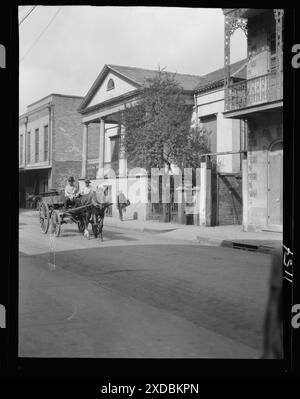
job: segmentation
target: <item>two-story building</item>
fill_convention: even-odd
[[[208,135],[210,147],[209,149],[211,164],[210,186],[211,190],[210,219],[207,224],[216,225],[242,224],[242,207],[243,203],[242,196],[242,152],[244,148],[245,138],[245,126],[243,121],[239,120],[224,118],[224,86],[225,70],[224,67],[203,76],[202,80],[195,90],[195,108],[196,118],[201,129]],[[231,75],[234,82],[240,82],[244,80],[246,76],[246,64],[247,60],[244,59],[231,65]]]
[[[280,9],[252,9],[243,8],[239,9],[223,9],[225,20],[225,99],[224,116],[231,119],[244,120],[247,124],[246,150],[243,158],[243,225],[245,230],[263,230],[282,231],[283,155],[283,45],[283,19],[284,11]],[[230,58],[230,40],[233,33],[238,28],[242,29],[247,36],[247,67],[246,80],[239,82],[234,82],[231,75]]]
[[[129,166],[122,145],[122,139],[126,133],[122,124],[122,114],[126,106],[137,103],[140,90],[146,79],[152,78],[156,75],[157,71],[140,68],[112,65],[105,65],[79,107],[79,111],[82,115],[83,129],[82,174],[82,178],[89,176],[93,178],[92,185],[104,184],[109,188],[114,202],[116,200],[117,190],[116,185],[118,185],[118,191],[122,190],[124,194],[132,200],[134,191],[137,186],[142,200],[133,204],[128,208],[126,217],[144,220],[159,218],[163,208],[150,203],[148,187],[148,175],[135,169],[133,164]],[[194,107],[194,88],[202,81],[200,76],[176,73],[174,77],[183,88],[186,104]],[[98,164],[98,173],[92,177],[88,170],[88,161],[89,156],[88,145],[90,138],[90,129],[96,126],[99,132],[98,147],[99,151]],[[173,205],[168,220],[177,220],[177,204]],[[111,215],[117,216],[117,208],[112,206]]]
[[[122,139],[126,133],[122,124],[122,113],[125,107],[138,101],[139,90],[146,79],[154,77],[158,71],[139,68],[111,65],[105,65],[79,107],[79,111],[82,115],[83,128],[82,167],[82,180],[87,176],[92,178],[92,185],[105,184],[111,192],[113,202],[120,188],[131,201],[136,187],[142,194],[143,201],[133,204],[128,208],[126,218],[135,218],[143,220],[154,219],[187,223],[187,218],[182,209],[177,203],[171,203],[166,214],[161,203],[151,203],[151,196],[149,192],[148,176],[134,169],[132,165],[128,165],[125,154],[121,147]],[[219,164],[218,173],[227,174],[219,181],[218,192],[222,194],[217,199],[215,193],[218,181],[212,179],[212,186],[207,180],[201,189],[202,201],[205,205],[202,212],[198,210],[201,215],[194,218],[194,222],[206,225],[217,224],[242,224],[241,173],[241,147],[245,144],[242,136],[243,122],[225,119],[222,113],[224,109],[224,67],[207,75],[199,76],[176,73],[174,77],[183,89],[186,101],[193,109],[191,123],[199,123],[209,136],[211,153],[227,152],[226,155],[220,155],[216,157]],[[99,154],[97,166],[99,172],[91,174],[88,168],[90,129],[96,126],[99,132],[98,145]],[[232,65],[235,81],[238,82],[245,79],[245,59]],[[112,207],[111,216],[117,216],[117,207]],[[207,196],[203,195],[203,191],[209,191]]]
[[[81,176],[81,150],[82,146],[81,125],[81,117],[77,110],[84,97],[56,94],[51,94],[29,105],[25,114],[19,116],[19,199],[20,207],[25,207],[29,205],[27,200],[30,195],[35,195],[53,189],[61,189],[65,186],[68,176],[73,175],[76,180]],[[95,135],[91,130],[90,154],[91,158],[96,157],[95,144],[93,141],[93,136],[95,142]]]

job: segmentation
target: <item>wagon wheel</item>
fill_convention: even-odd
[[[39,213],[40,225],[43,233],[45,234],[48,232],[50,220],[49,213],[49,208],[46,202],[41,202],[39,209]]]
[[[55,234],[56,238],[57,237],[60,235],[61,231],[61,219],[59,213],[55,210],[54,209],[51,218],[51,224],[52,224],[51,228],[51,232]]]
[[[78,219],[77,224],[79,232],[83,234],[85,229],[84,223],[82,219],[80,217],[79,220]]]

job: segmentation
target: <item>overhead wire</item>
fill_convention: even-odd
[[[36,44],[40,38],[44,33],[56,17],[62,8],[62,6],[59,7],[59,8],[53,16],[47,25],[46,25],[42,31],[35,40],[29,48],[25,53],[20,59],[20,62],[24,59]]]
[[[32,6],[31,8],[27,13],[21,20],[19,23],[19,26],[23,23],[34,10],[37,6]]]

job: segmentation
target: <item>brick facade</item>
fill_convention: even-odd
[[[53,141],[52,156],[53,160],[61,162],[64,161],[81,161],[82,141],[82,125],[80,115],[77,111],[82,99],[78,98],[74,98],[54,96],[53,98],[54,112]]]
[[[64,188],[65,187],[67,183],[67,179],[69,176],[73,176],[77,182],[81,175],[81,161],[54,161],[53,164],[52,171],[53,175],[52,180],[52,187],[59,190]]]
[[[20,199],[20,204],[24,207],[25,199],[29,194],[36,194],[41,191],[39,187],[61,189],[66,185],[68,176],[72,175],[76,180],[81,177],[82,157],[82,134],[83,128],[81,116],[78,112],[79,105],[83,101],[81,97],[52,94],[27,107],[27,113],[21,116],[19,122],[19,136],[22,140],[23,155],[20,159],[19,166],[23,170],[20,176],[20,186],[23,198]],[[99,154],[99,124],[89,124],[89,159],[97,159]],[[49,155],[47,161],[44,161],[44,126],[48,125],[49,131]],[[35,164],[35,132],[38,127],[39,131],[39,160]],[[31,153],[30,162],[24,163],[25,155],[29,147]],[[31,132],[30,139],[31,145],[25,144],[25,128],[28,139],[27,131]],[[49,107],[51,105],[51,117]],[[40,180],[43,175],[43,181]]]

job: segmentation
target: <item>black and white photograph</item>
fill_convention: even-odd
[[[285,134],[283,119],[283,59],[284,9],[87,6],[38,6],[18,6],[19,43],[19,227],[18,356],[25,358],[254,359],[283,359],[282,295],[283,191],[283,145]]]
[[[299,129],[298,96],[300,65],[299,15],[295,8],[228,8],[224,5],[161,2],[128,4],[114,1],[85,4],[11,4],[0,12],[0,82],[3,104],[0,108],[2,119],[2,149],[2,244],[4,249],[0,274],[0,377],[10,378],[77,379],[75,385],[67,384],[68,395],[73,390],[79,394],[79,380],[94,380],[96,385],[83,383],[89,391],[84,397],[128,397],[164,394],[201,394],[203,387],[199,380],[213,377],[230,378],[292,378],[299,366],[297,341],[300,328],[300,307],[295,236],[297,207],[296,188],[297,133]],[[42,387],[57,396],[56,384]]]

